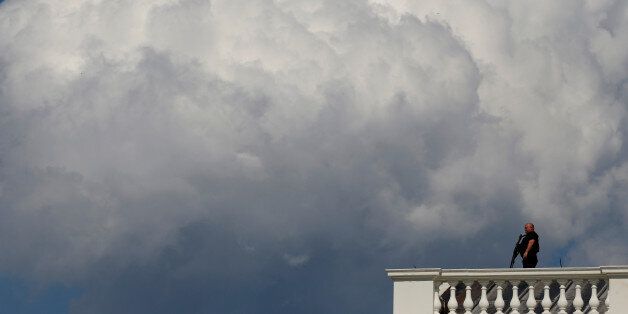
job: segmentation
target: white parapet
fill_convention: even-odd
[[[441,269],[416,269],[412,272],[402,271],[393,277],[394,285],[393,313],[398,314],[433,313],[433,305],[434,289],[433,285],[434,279],[440,275]]]
[[[388,275],[394,282],[393,314],[424,314],[453,313],[460,311],[467,313],[484,313],[492,307],[500,311],[502,307],[505,313],[538,313],[594,313],[623,314],[628,313],[628,266],[604,266],[600,267],[570,268],[504,269],[386,269]],[[472,286],[480,290],[482,295],[472,301],[470,290]],[[510,300],[504,300],[501,293],[507,289]],[[487,296],[490,287],[495,293]],[[511,309],[510,304],[519,305]],[[550,292],[550,286],[556,289]],[[572,292],[566,294],[566,289]],[[446,295],[447,299],[440,297]]]
[[[606,313],[628,313],[628,266],[608,266],[606,267],[601,267],[601,271],[609,278],[609,290],[607,298],[610,300],[610,310]]]

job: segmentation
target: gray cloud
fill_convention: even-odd
[[[542,264],[553,265],[562,256],[571,266],[627,262],[628,254],[619,239],[628,237],[626,120],[628,55],[628,6],[622,1],[511,2],[373,1],[117,1],[6,1],[0,4],[0,251],[0,271],[44,283],[63,282],[86,291],[72,305],[73,312],[247,312],[379,312],[389,310],[391,299],[384,267],[504,267],[511,244],[524,221],[534,221],[542,237]]]

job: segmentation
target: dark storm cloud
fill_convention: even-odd
[[[389,310],[391,297],[384,267],[503,267],[512,241],[524,221],[534,221],[543,236],[544,265],[552,265],[562,250],[571,265],[626,263],[628,252],[617,239],[628,237],[626,120],[627,6],[622,1],[534,3],[367,1],[120,1],[5,1],[0,6],[0,251],[0,271],[43,283],[60,282],[79,287],[85,292],[71,305],[74,313],[149,312],[162,313],[380,312]]]

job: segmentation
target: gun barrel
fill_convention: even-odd
[[[512,256],[510,266],[510,268],[513,268],[517,255],[519,255],[519,250],[518,250],[520,242],[523,237],[524,236],[520,234],[518,239],[514,247]]]

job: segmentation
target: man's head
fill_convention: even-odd
[[[526,234],[534,231],[535,229],[534,224],[530,223],[526,223],[524,226],[524,231],[525,229]]]

